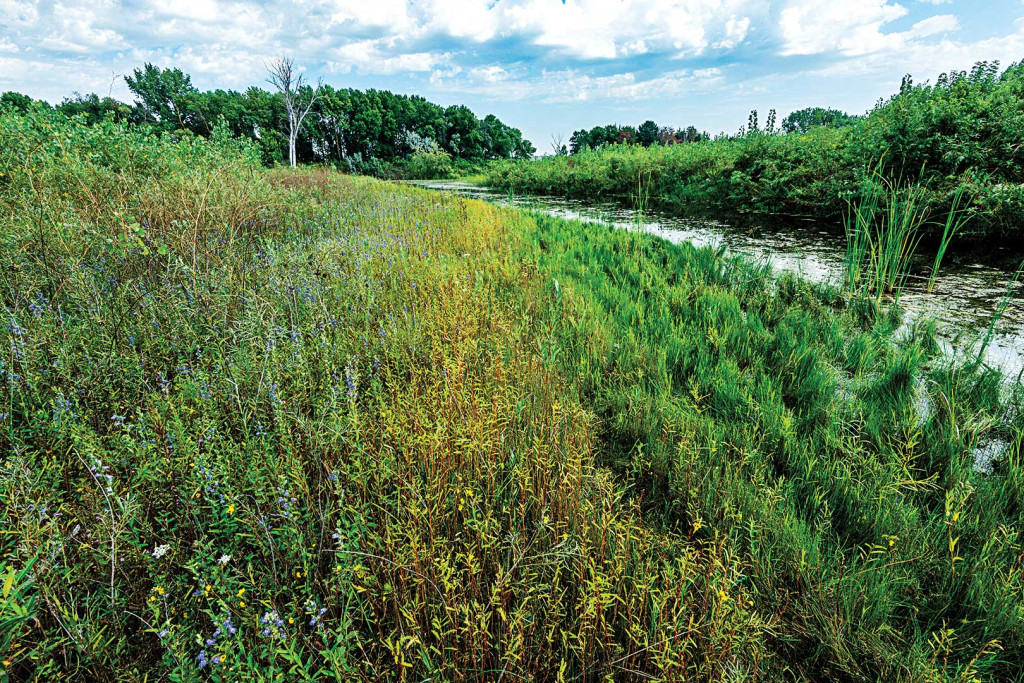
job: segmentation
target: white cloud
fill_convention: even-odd
[[[1020,60],[1024,52],[1024,22],[1018,21],[1014,32],[1006,35],[989,38],[974,42],[958,42],[947,37],[937,42],[927,43],[908,41],[900,49],[867,55],[855,59],[839,61],[825,68],[812,72],[813,75],[850,77],[875,74],[887,75],[896,79],[893,85],[898,85],[898,78],[904,74],[912,74],[917,82],[932,78],[950,69],[967,70],[974,64],[981,61],[998,61],[1005,66]]]
[[[732,15],[725,25],[725,36],[713,45],[719,49],[732,49],[744,41],[749,29],[751,21],[749,17],[738,18]]]
[[[906,72],[930,75],[949,68],[967,68],[978,59],[1016,60],[1024,53],[1024,26],[1006,29],[993,25],[991,38],[958,42],[958,5],[931,15],[942,0],[817,0],[564,0],[394,0],[287,0],[271,5],[249,0],[134,0],[0,0],[0,85],[55,100],[74,90],[108,91],[112,76],[148,62],[185,69],[199,87],[243,87],[264,81],[264,60],[280,53],[291,53],[311,74],[335,74],[342,85],[367,76],[393,89],[415,90],[422,84],[436,91],[468,93],[503,100],[598,102],[651,100],[700,92],[747,93],[745,85],[775,67],[779,75],[796,79],[798,65],[813,61],[817,73],[856,74]],[[732,53],[752,67],[729,69]]]
[[[960,28],[959,20],[954,15],[936,15],[917,22],[912,27],[905,35],[909,38],[921,38],[956,31]]]
[[[891,3],[887,0],[845,0],[838,2],[815,0],[795,0],[782,10],[780,17],[780,27],[784,42],[782,55],[809,55],[836,51],[849,55],[865,54],[877,50],[886,42],[887,36],[880,31],[882,26],[906,15],[907,11],[903,6]]]
[[[705,92],[722,83],[724,76],[720,69],[677,70],[646,78],[629,71],[600,76],[593,76],[579,69],[571,68],[534,74],[523,68],[511,70],[495,66],[470,69],[457,81],[438,81],[437,85],[443,85],[452,92],[470,92],[487,95],[499,99],[523,100],[528,99],[546,103],[609,103],[632,102],[683,94]]]
[[[392,38],[359,41],[346,44],[331,50],[331,58],[327,63],[329,70],[336,73],[349,73],[354,70],[371,74],[392,74],[400,72],[429,72],[447,61],[450,55],[444,53],[422,52],[403,53],[393,54],[394,41]]]
[[[328,7],[333,10],[330,14],[331,21],[338,24],[348,24],[358,27],[385,27],[398,31],[407,29],[411,24],[409,13],[409,7],[410,3],[405,0],[334,0],[328,3]]]

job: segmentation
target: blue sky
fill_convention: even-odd
[[[283,3],[234,0],[75,0],[35,2],[0,0],[0,90],[15,90],[56,102],[75,89],[130,98],[119,75],[146,61],[185,69],[199,88],[242,88],[264,82],[266,59],[290,53],[311,77],[321,76],[334,86],[373,87],[418,94],[443,104],[466,103],[480,115],[493,113],[521,130],[545,153],[554,134],[567,138],[573,129],[614,122],[636,124],[650,117],[662,125],[694,125],[714,132],[735,130],[745,123],[748,110],[777,108],[780,116],[804,106],[830,106],[861,113],[895,90],[906,72],[921,82],[949,69],[967,69],[978,60],[1000,60],[1004,65],[1024,59],[1024,0],[569,0],[289,0]]]

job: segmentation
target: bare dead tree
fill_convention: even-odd
[[[319,96],[323,83],[319,79],[315,88],[308,87],[303,75],[298,72],[291,57],[282,56],[265,65],[269,73],[268,82],[276,88],[284,97],[289,123],[289,162],[292,167],[297,166],[296,151],[296,143],[301,125]]]
[[[564,145],[563,141],[564,139],[563,134],[559,133],[551,134],[551,142],[553,150],[554,155],[558,156],[564,153]]]

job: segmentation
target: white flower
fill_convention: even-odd
[[[157,545],[152,552],[152,556],[157,559],[159,559],[167,553],[170,548],[169,544]]]
[[[227,554],[223,554],[218,560],[218,562],[221,566],[225,565],[229,562],[231,561],[231,556]]]

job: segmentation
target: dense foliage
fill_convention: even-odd
[[[1021,397],[992,370],[942,359],[927,325],[896,338],[899,314],[707,248],[670,244],[652,236],[507,211],[451,197],[318,171],[264,171],[258,146],[225,135],[161,137],[107,118],[94,125],[39,109],[0,116],[0,511],[7,523],[0,541],[2,675],[35,680],[799,680],[1003,681],[1024,676],[1024,484]]]
[[[582,129],[575,131],[570,138],[569,146],[558,151],[563,154],[567,153],[576,154],[587,149],[597,149],[620,144],[629,145],[633,144],[649,147],[653,145],[672,145],[709,139],[709,134],[698,130],[692,126],[677,129],[669,126],[660,126],[652,120],[648,120],[636,127],[613,124],[602,126],[596,126],[590,130]]]
[[[811,107],[792,112],[784,119],[781,125],[782,133],[806,133],[812,128],[821,126],[834,127],[841,127],[851,125],[861,118],[842,111],[829,108]]]
[[[381,175],[419,170],[430,162],[432,172],[470,167],[484,160],[531,156],[535,150],[518,129],[510,127],[491,114],[479,119],[467,106],[455,105],[445,108],[419,97],[375,90],[337,89],[324,84],[311,112],[300,131],[297,148],[299,162],[331,164],[347,170]],[[254,140],[266,165],[273,165],[287,158],[287,119],[282,95],[252,86],[244,92],[226,90],[200,91],[180,69],[163,69],[148,63],[124,78],[136,101],[130,106],[111,98],[76,93],[54,107],[67,116],[81,116],[93,124],[106,117],[147,126],[155,132],[209,137],[219,125],[226,128],[234,136]],[[0,110],[5,107],[24,112],[32,106],[50,107],[15,92],[0,94]],[[413,156],[419,157],[415,163],[406,163]]]
[[[610,145],[599,149],[581,148],[579,154],[497,165],[488,176],[488,183],[515,191],[588,197],[609,197],[632,203],[640,190],[661,208],[682,213],[751,214],[811,217],[839,226],[850,198],[856,196],[865,179],[879,173],[904,185],[920,185],[932,220],[931,229],[939,231],[958,188],[964,189],[972,215],[964,234],[1024,237],[1024,69],[1020,64],[1001,72],[996,64],[979,63],[970,73],[950,72],[931,84],[914,85],[908,77],[899,93],[881,102],[864,118],[845,118],[834,112],[809,110],[786,118],[779,131],[772,120],[759,127],[755,113],[740,135],[671,146]]]

